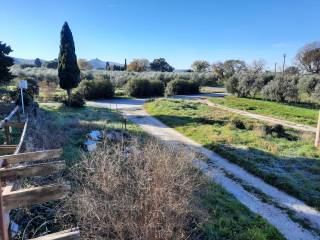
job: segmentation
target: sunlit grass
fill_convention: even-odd
[[[313,126],[317,125],[318,114],[319,110],[316,105],[312,104],[292,104],[280,103],[269,101],[262,100],[258,99],[238,98],[233,96],[229,96],[222,98],[211,98],[210,101],[232,108],[243,110],[264,115],[271,116],[290,121],[307,125]]]
[[[166,124],[210,149],[214,150],[234,162],[242,166],[254,174],[262,178],[266,181],[320,209],[320,151],[313,146],[314,135],[287,129],[284,136],[278,136],[275,134],[267,134],[263,129],[267,128],[264,123],[201,104],[189,101],[169,100],[159,100],[145,104],[146,110],[152,115],[158,118]],[[242,122],[244,126],[241,130],[234,123],[238,121]]]

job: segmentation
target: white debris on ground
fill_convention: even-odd
[[[84,143],[85,149],[86,150],[90,152],[95,150],[97,147],[97,141],[90,140],[86,140]]]
[[[98,141],[101,140],[103,135],[101,131],[100,131],[94,130],[96,131],[91,131],[89,134],[89,138],[94,141]]]
[[[106,140],[114,142],[118,142],[123,140],[129,138],[129,134],[120,130],[103,130],[105,131],[93,130],[95,131],[91,131],[87,136],[87,139],[84,143],[84,149],[89,152],[93,151],[97,148],[98,144],[102,142],[104,140]]]

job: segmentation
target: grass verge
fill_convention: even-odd
[[[213,98],[209,99],[214,103],[220,104],[227,107],[238,109],[267,116],[270,116],[285,120],[316,127],[318,118],[318,107],[313,104],[298,104],[280,103],[258,99],[240,98],[233,96],[228,96],[223,98]]]
[[[153,116],[159,119],[166,124],[210,149],[215,151],[235,163],[243,167],[255,175],[262,178],[267,182],[319,209],[320,209],[320,151],[313,146],[314,134],[301,133],[297,131],[288,129],[282,129],[273,131],[271,127],[261,122],[247,118],[215,108],[209,107],[205,105],[189,101],[175,100],[159,100],[145,104],[146,110]]]

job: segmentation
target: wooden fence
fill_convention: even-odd
[[[4,145],[0,145],[0,154],[7,154],[0,156],[0,240],[9,240],[9,234],[8,229],[10,220],[9,215],[10,210],[23,207],[27,207],[36,204],[44,203],[53,200],[58,200],[64,198],[68,193],[70,189],[70,185],[66,183],[58,184],[52,184],[24,189],[14,190],[15,181],[23,178],[35,176],[46,176],[61,171],[66,167],[65,162],[60,160],[62,152],[62,149],[47,150],[34,152],[19,153],[25,137],[28,122],[28,118],[21,122],[19,106],[17,106],[4,120],[0,122],[0,128],[4,128],[5,137],[6,141]],[[80,239],[80,232],[76,229],[71,229],[50,234],[33,239],[42,240],[67,240]],[[19,143],[13,146],[11,134],[12,128],[19,128],[23,129],[21,135]],[[18,121],[10,121],[16,114]],[[40,161],[42,163],[35,163]]]

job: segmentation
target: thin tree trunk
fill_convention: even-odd
[[[67,90],[68,100],[68,105],[70,106],[71,97],[72,93],[72,89],[67,89],[66,92]]]

